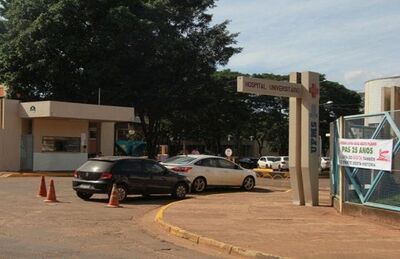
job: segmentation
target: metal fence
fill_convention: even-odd
[[[344,175],[343,181],[344,197],[345,202],[361,204],[367,206],[396,211],[400,211],[400,133],[399,129],[400,125],[400,111],[393,111],[376,114],[364,115],[347,116],[342,120],[337,120],[332,126],[331,130],[333,135],[331,178],[331,188],[333,196],[339,196],[340,188],[339,184],[340,168],[342,168]],[[393,139],[393,144],[392,171],[375,170],[352,167],[340,167],[338,164],[339,150],[339,146],[338,142],[340,135],[339,129],[343,129],[342,138],[351,139]],[[343,125],[339,124],[342,121]]]

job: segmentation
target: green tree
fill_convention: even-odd
[[[329,140],[326,136],[326,133],[329,133],[330,129],[329,124],[341,116],[352,115],[359,114],[361,110],[361,98],[359,94],[354,91],[348,89],[343,85],[336,82],[326,80],[325,75],[321,75],[320,80],[320,111],[319,115],[320,123],[320,134],[322,142],[322,153],[325,154],[327,153],[329,145]]]
[[[207,151],[216,154],[223,154],[222,140],[226,140],[228,135],[232,135],[232,140],[230,143],[236,155],[240,155],[241,140],[243,129],[247,126],[250,112],[250,108],[246,100],[246,95],[237,92],[236,88],[236,78],[241,74],[228,70],[215,72],[211,78],[194,94],[195,98],[191,99],[186,108],[178,111],[174,114],[172,114],[170,119],[171,123],[170,127],[171,135],[175,139],[193,139],[203,143]]]
[[[232,34],[227,31],[227,22],[211,25],[212,16],[206,11],[214,6],[214,0],[163,0],[136,0],[132,1],[114,0],[59,0],[55,1],[43,0],[24,0],[4,1],[1,14],[5,19],[4,23],[6,31],[1,35],[4,40],[0,44],[0,80],[8,86],[11,97],[27,100],[55,100],[93,103],[97,102],[97,90],[101,88],[103,104],[134,106],[142,122],[142,127],[148,146],[148,155],[153,158],[156,153],[156,146],[159,140],[162,121],[174,111],[187,107],[195,94],[208,82],[217,65],[225,65],[231,56],[241,50],[234,47],[236,34]]]
[[[263,155],[263,148],[264,144],[268,144],[269,149],[283,155],[288,154],[288,98],[269,96],[262,96],[252,95],[250,101],[251,101],[253,110],[252,115],[252,123],[248,134],[254,136],[257,143],[259,156]],[[253,74],[252,77],[282,81],[288,81],[288,76],[277,75],[268,73],[264,73],[262,74]]]

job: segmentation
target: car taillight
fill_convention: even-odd
[[[100,178],[103,179],[112,179],[112,175],[113,176],[111,172],[103,172]]]
[[[193,167],[177,167],[170,169],[176,172],[178,172],[189,173],[192,168]]]
[[[78,171],[75,170],[73,174],[74,179],[75,178],[78,178]]]

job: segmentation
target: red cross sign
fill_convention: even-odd
[[[314,83],[313,83],[311,87],[310,89],[309,87],[309,91],[312,97],[314,98],[319,94],[319,90]]]

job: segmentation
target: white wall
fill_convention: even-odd
[[[33,139],[34,144],[33,149],[34,150],[33,157],[33,171],[69,171],[74,170],[87,160],[88,156],[86,149],[82,147],[87,144],[88,121],[82,120],[52,119],[33,119]],[[45,136],[74,137],[81,137],[81,133],[86,135],[85,143],[81,143],[81,152],[77,153],[69,152],[42,152],[42,138]]]
[[[72,171],[76,169],[85,162],[87,161],[88,153],[75,153],[59,152],[61,153],[55,152],[34,152],[33,157],[34,162],[33,169],[35,171]]]
[[[21,135],[21,120],[18,115],[19,113],[19,100],[13,100],[5,99],[4,112],[5,118],[4,129],[0,128],[0,171],[20,171],[20,157]],[[1,113],[1,106],[0,111]]]
[[[400,77],[394,77],[390,78],[386,78],[371,80],[366,82],[365,85],[365,109],[364,109],[366,114],[377,113],[383,112],[382,111],[382,89],[383,87],[387,87],[400,86]]]

